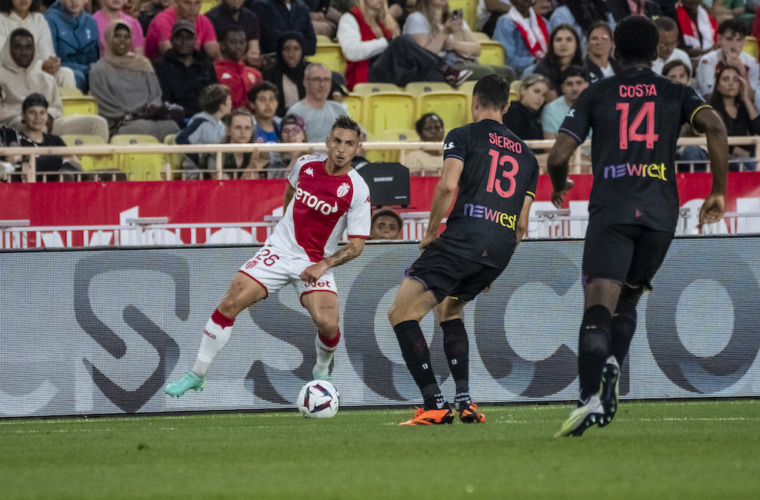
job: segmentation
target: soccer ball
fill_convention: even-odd
[[[331,418],[337,413],[339,406],[339,393],[331,383],[323,380],[314,380],[304,385],[298,395],[297,404],[299,412],[302,416],[309,418]]]

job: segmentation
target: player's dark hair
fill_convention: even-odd
[[[641,16],[630,16],[623,19],[616,27],[614,35],[617,57],[623,62],[651,62],[656,59],[658,54],[657,49],[659,42],[659,30],[655,24],[651,19]]]
[[[373,215],[371,221],[372,226],[378,218],[382,216],[388,216],[393,218],[398,222],[399,228],[403,228],[403,221],[398,213],[391,209],[386,208],[378,211]]]
[[[480,104],[483,107],[496,110],[503,110],[507,105],[509,97],[509,83],[503,78],[494,74],[482,77],[476,84],[473,89],[473,96],[477,96]]]
[[[331,128],[331,132],[338,128],[343,129],[356,131],[357,137],[361,137],[362,132],[360,127],[357,122],[345,115],[340,115],[335,121]]]
[[[202,89],[198,98],[198,105],[201,110],[207,113],[212,114],[218,112],[221,106],[226,102],[227,98],[230,94],[230,90],[227,86],[220,84],[210,84]]]
[[[678,29],[678,26],[675,21],[671,18],[663,15],[659,17],[655,20],[655,24],[658,28],[660,30],[669,32]]]
[[[561,75],[560,73],[559,83],[562,84],[569,78],[574,77],[580,77],[584,79],[584,81],[589,82],[589,77],[587,71],[583,67],[575,65],[570,65],[569,67],[562,71]]]
[[[421,136],[422,130],[424,127],[425,121],[429,118],[434,116],[438,118],[441,123],[442,127],[445,127],[442,119],[437,113],[433,112],[429,112],[422,115],[415,123],[415,129],[418,135]]]
[[[276,98],[279,99],[279,93],[277,87],[272,83],[268,81],[262,81],[253,85],[247,94],[247,98],[249,102],[255,102],[258,94],[264,91],[269,91],[274,92]]]
[[[720,23],[717,31],[719,35],[724,35],[729,32],[737,33],[743,35],[741,36],[746,36],[747,32],[745,24],[733,18],[724,21]]]
[[[681,66],[685,68],[687,74],[691,77],[691,70],[687,64],[683,60],[679,59],[675,59],[663,65],[662,71],[662,75],[667,77],[668,73],[674,68]]]

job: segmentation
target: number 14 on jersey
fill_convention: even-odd
[[[655,133],[655,102],[645,102],[634,119],[630,126],[628,125],[630,104],[626,102],[617,103],[616,109],[621,112],[619,128],[620,136],[620,149],[624,150],[628,149],[629,142],[646,142],[646,149],[654,149],[654,143],[658,140],[659,135]],[[637,131],[643,122],[645,122],[646,131],[643,135]]]

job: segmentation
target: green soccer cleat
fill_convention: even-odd
[[[618,407],[620,368],[616,359],[611,355],[607,360],[602,372],[602,382],[600,396],[602,406],[604,410],[604,418],[597,424],[601,427],[608,425],[613,419]]]
[[[313,380],[322,380],[330,382],[332,381],[329,371],[329,365],[323,365],[317,362],[312,370]]]
[[[187,371],[183,377],[169,384],[165,388],[165,392],[170,396],[179,397],[189,390],[200,391],[204,389],[206,382],[206,376],[199,376],[192,371]]]
[[[571,412],[569,417],[563,424],[560,430],[553,437],[560,437],[571,436],[579,437],[590,427],[599,423],[604,417],[604,409],[598,395],[592,395],[586,403],[578,407]]]

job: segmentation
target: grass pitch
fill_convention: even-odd
[[[469,498],[698,499],[760,499],[760,400],[735,401],[623,403],[614,422],[608,428],[592,428],[581,438],[552,438],[571,408],[557,405],[481,407],[489,421],[484,425],[454,425],[426,428],[398,428],[397,423],[411,417],[411,410],[342,411],[331,420],[307,420],[293,413],[196,415],[192,416],[0,421],[0,499],[232,498],[281,499],[416,499]]]

